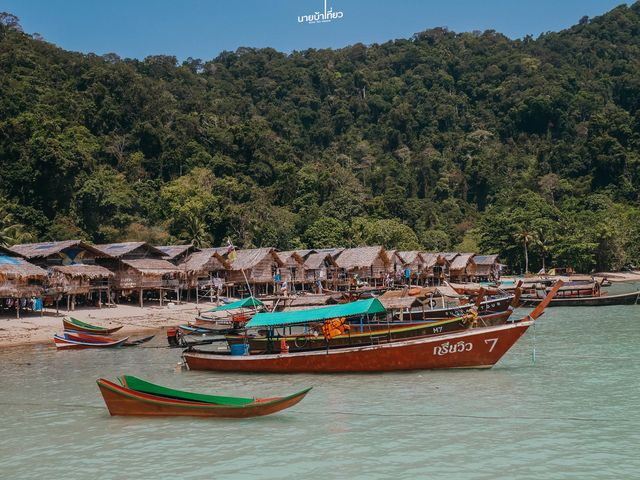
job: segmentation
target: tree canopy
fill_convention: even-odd
[[[603,16],[583,20],[567,30],[514,40],[494,31],[458,33],[440,27],[381,44],[282,53],[272,49],[241,48],[209,60],[156,55],[141,60],[65,51],[35,35],[24,33],[15,15],[0,13],[0,204],[2,241],[79,237],[98,242],[143,239],[155,242],[192,241],[203,246],[223,243],[228,236],[239,246],[318,247],[379,243],[391,248],[449,250],[476,244],[486,253],[497,253],[515,271],[525,270],[524,239],[531,271],[552,263],[586,270],[640,265],[640,4],[617,7]]]

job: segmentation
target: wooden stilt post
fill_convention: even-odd
[[[140,307],[143,307],[143,288],[140,288],[139,297]]]
[[[163,305],[163,289],[164,288],[160,287],[159,292],[160,299],[159,300],[161,308]]]
[[[70,295],[67,295],[67,312],[70,312]]]
[[[16,300],[16,318],[19,319],[20,317],[20,306],[21,300],[22,299],[18,298]]]
[[[73,311],[75,310],[76,296],[77,295],[73,294],[71,300],[71,310]]]

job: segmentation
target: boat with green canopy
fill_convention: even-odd
[[[308,388],[286,397],[256,398],[236,397],[202,394],[172,389],[151,383],[133,376],[123,375],[118,378],[120,385],[102,378],[97,380],[98,386],[109,411],[111,415],[181,416],[222,417],[243,418],[267,415],[290,407],[301,401],[312,388]]]

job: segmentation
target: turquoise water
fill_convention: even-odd
[[[403,478],[484,479],[507,478],[640,478],[640,305],[598,308],[551,308],[493,370],[432,371],[362,375],[239,375],[181,371],[177,366],[181,351],[164,348],[164,337],[143,348],[56,352],[52,345],[5,349],[0,352],[0,479],[166,478]],[[111,378],[126,372],[172,387],[229,395],[264,396],[288,394],[313,384],[314,388],[305,400],[291,409],[268,417],[242,420],[109,417],[94,381],[97,377]],[[537,357],[532,362],[534,343]]]

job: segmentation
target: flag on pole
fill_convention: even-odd
[[[227,259],[231,262],[235,261],[237,258],[237,253],[235,248],[230,239],[228,239]]]

